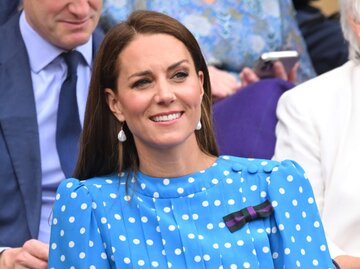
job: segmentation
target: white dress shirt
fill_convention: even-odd
[[[285,159],[294,159],[302,165],[312,185],[327,236],[331,254],[335,257],[342,254],[360,256],[360,174],[358,170],[360,166],[360,65],[350,61],[340,67],[302,84],[283,94],[278,103],[277,114],[279,120],[276,130],[277,140],[274,159],[278,160]]]

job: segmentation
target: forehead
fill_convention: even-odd
[[[172,36],[167,34],[138,34],[124,49],[119,55],[119,62],[121,67],[128,66],[134,66],[139,67],[150,64],[172,64],[177,61],[186,59],[191,63],[193,63],[191,55],[184,43]]]

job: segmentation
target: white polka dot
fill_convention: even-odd
[[[114,214],[114,218],[117,220],[121,220],[121,216],[118,214]]]
[[[189,220],[189,215],[185,214],[183,214],[182,217],[183,220]]]
[[[221,201],[219,200],[215,200],[214,203],[215,206],[220,206],[221,205]]]
[[[321,251],[326,251],[326,249],[327,249],[325,245],[321,245],[320,248]]]
[[[225,228],[226,226],[224,222],[220,222],[218,225],[219,228]]]
[[[92,265],[88,268],[92,269],[96,269],[96,266]]]
[[[184,189],[180,187],[178,189],[177,187],[177,192],[180,194],[184,193]]]
[[[171,231],[173,231],[177,228],[173,225],[169,225],[168,229]]]
[[[108,223],[107,222],[107,219],[104,217],[101,218],[101,223],[104,224]]]
[[[108,179],[104,181],[107,182],[105,183],[111,184],[114,182],[110,179]]]
[[[258,185],[253,185],[249,188],[253,191],[256,191],[258,187],[256,186]]]
[[[274,167],[272,170],[274,172],[276,172],[280,169],[278,167]]]
[[[250,268],[250,263],[248,262],[244,262],[243,265],[244,268]],[[232,268],[232,267],[231,266],[231,268]],[[236,267],[235,266],[235,268],[236,268]]]
[[[305,218],[306,218],[307,215],[305,211],[302,212],[302,217]]]
[[[138,239],[133,239],[133,243],[136,245],[139,245],[140,244],[140,240]]]
[[[283,224],[279,224],[278,227],[280,231],[283,231],[284,229],[284,225]]]
[[[105,260],[107,259],[107,254],[103,252],[101,254],[101,258]]]
[[[60,232],[60,236],[63,237],[64,235],[64,230],[61,230]]]
[[[110,198],[115,199],[117,198],[117,195],[115,193],[111,193],[110,196]]]
[[[130,264],[131,260],[127,257],[124,258],[124,263],[126,264]]]
[[[229,178],[227,178],[226,181],[227,184],[232,184],[233,183],[233,179]]]
[[[197,255],[197,256],[194,257],[194,261],[198,263],[201,261],[201,257]]]
[[[261,191],[260,196],[260,197],[265,198],[267,195],[268,194],[264,191]]]
[[[301,266],[300,260],[299,262],[297,259],[296,264],[296,266],[299,267]]]
[[[285,212],[285,216],[288,220],[290,217],[290,213],[289,212]]]
[[[229,205],[234,205],[235,204],[235,200],[231,199],[229,199],[228,202]]]
[[[215,185],[219,183],[218,179],[214,178],[213,177],[212,182],[214,185]]]
[[[197,220],[199,218],[198,214],[193,214],[192,217],[193,220]]]
[[[57,218],[54,218],[52,223],[54,224],[52,225],[56,225],[58,222]]]
[[[71,188],[73,185],[73,183],[72,182],[68,182],[66,185],[67,188]]]
[[[262,248],[263,253],[269,253],[270,250],[269,247],[266,246]]]
[[[276,201],[272,201],[271,203],[274,208],[278,206],[278,202]]]
[[[120,235],[119,237],[120,241],[126,241],[126,237],[124,235]]]
[[[189,183],[191,183],[195,182],[195,179],[193,177],[189,177],[188,180]]]
[[[298,205],[298,201],[296,199],[292,200],[292,202],[293,206],[297,206]]]
[[[284,251],[285,254],[288,255],[289,255],[291,251],[290,250],[289,248],[285,248]]]
[[[285,189],[283,188],[279,188],[279,193],[281,194],[285,194]]]
[[[189,234],[188,235],[189,240],[190,239],[194,239],[195,237],[195,235],[191,233]]]
[[[147,245],[152,246],[153,244],[153,240],[149,239],[147,239],[146,242]]]
[[[61,208],[61,210],[63,213],[66,209],[66,206],[64,204]]]
[[[280,255],[276,252],[275,251],[272,255],[273,259],[277,259],[279,256]]]
[[[144,266],[145,265],[145,261],[143,260],[138,260],[138,265],[140,266]]]
[[[204,238],[204,236],[200,234],[198,235],[198,239],[203,240]]]
[[[267,165],[269,163],[266,161],[262,161],[261,164],[263,166]]]
[[[92,208],[95,209],[97,208],[97,204],[94,202],[92,202]]]
[[[231,243],[227,242],[224,244],[225,248],[231,248]]]
[[[130,217],[129,216],[128,221],[131,223],[135,223],[136,220],[134,219],[136,218]]]
[[[308,242],[311,242],[312,240],[311,236],[307,236],[306,239]]]
[[[51,247],[54,251],[57,247],[57,244],[56,243],[52,243],[51,246]]]
[[[318,260],[314,259],[312,263],[313,263],[314,266],[318,266],[319,263]]]
[[[69,222],[72,223],[75,221],[75,217],[71,216],[70,218],[69,216]]]
[[[206,226],[208,230],[212,230],[214,227],[215,226],[211,223],[208,223],[210,224],[206,224],[208,225]]]
[[[79,257],[80,259],[84,259],[86,255],[84,252],[80,252]]]
[[[230,174],[230,172],[226,170],[222,173],[226,176]]]
[[[140,185],[142,190],[144,190],[146,188],[146,184],[145,183],[141,183]]]
[[[58,192],[56,195],[56,198],[54,199],[59,200],[60,198],[60,194]]]
[[[182,252],[181,249],[177,248],[178,249],[175,249],[174,253],[177,255],[181,255]]]
[[[206,255],[203,255],[203,259],[206,261],[210,261],[210,256],[208,254],[204,254]]]
[[[158,192],[154,192],[153,195],[154,198],[159,198],[159,193]]]
[[[320,226],[320,222],[319,221],[315,221],[314,224],[314,225],[315,228],[319,228]]]
[[[152,260],[151,265],[156,268],[157,266],[158,268],[159,264],[157,261],[153,261]]]
[[[68,244],[69,248],[73,248],[75,245],[74,241],[70,241]]]
[[[288,175],[287,178],[287,179],[288,182],[292,182],[293,180],[293,176],[292,175]]]
[[[130,201],[131,200],[131,196],[127,195],[125,195],[124,198],[125,201]]]
[[[162,210],[166,213],[169,213],[171,211],[170,207],[166,207]]]
[[[219,245],[216,243],[214,243],[213,246],[214,249],[219,249]]]
[[[202,204],[203,207],[208,207],[209,206],[209,202],[207,201],[203,201]]]
[[[94,246],[94,242],[90,240],[89,241],[89,245],[88,243],[89,247],[93,247]]]
[[[306,253],[304,249],[301,249],[301,254],[304,255],[306,254],[304,253]]]
[[[242,240],[238,240],[237,243],[238,246],[243,246],[244,245],[244,241]]]
[[[63,263],[65,260],[65,256],[63,255],[61,255],[60,259]]]
[[[309,204],[313,204],[314,202],[314,201],[313,197],[309,197],[311,198],[308,198],[308,202]]]
[[[76,192],[72,192],[70,196],[70,197],[74,199],[75,198],[77,197],[77,193]]]

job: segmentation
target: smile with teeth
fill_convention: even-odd
[[[170,121],[180,118],[180,117],[182,113],[178,112],[179,113],[175,113],[164,115],[162,115],[151,117],[151,121],[152,120],[156,122],[163,122]]]

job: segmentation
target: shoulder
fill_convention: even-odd
[[[277,172],[295,172],[293,171],[299,172],[303,174],[304,172],[301,166],[296,162],[292,160],[275,161],[275,160],[264,159],[244,158],[240,157],[223,155],[219,157],[221,164],[227,167],[235,172],[245,172],[249,174],[269,174]]]
[[[66,200],[70,199],[73,201],[83,201],[88,199],[91,200],[103,199],[113,196],[110,194],[117,192],[119,189],[120,180],[118,176],[114,174],[114,175],[93,178],[86,180],[79,180],[74,178],[70,178],[62,181],[58,188],[57,193],[56,200]]]

